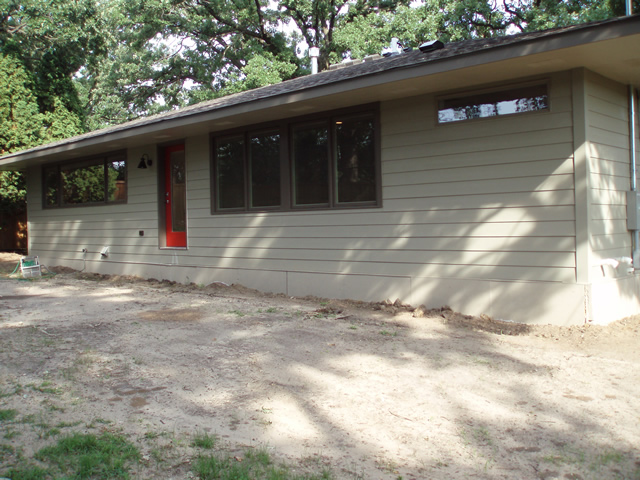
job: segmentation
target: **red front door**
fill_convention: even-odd
[[[165,148],[165,184],[164,188],[165,198],[165,209],[166,243],[167,247],[187,247],[186,224],[186,177],[184,145],[176,145]]]

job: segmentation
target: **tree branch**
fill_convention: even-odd
[[[507,3],[507,0],[503,0],[503,7],[505,11],[506,12],[512,15],[522,22],[526,23],[526,19],[523,17],[521,13],[516,10],[512,10]],[[520,29],[520,31],[524,31],[524,27],[520,24],[522,23],[516,23],[512,22],[510,23]]]

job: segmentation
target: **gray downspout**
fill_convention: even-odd
[[[629,112],[630,154],[631,191],[637,192],[637,176],[636,153],[636,92],[633,85],[629,85]],[[636,229],[633,232],[633,252],[632,250],[633,265],[635,269],[640,269],[640,231]]]
[[[637,192],[637,177],[636,154],[636,91],[633,85],[630,84],[628,88],[629,92],[629,122],[630,126],[629,130],[630,134],[630,164],[631,186],[631,190]],[[640,230],[633,230],[633,240],[632,251],[633,265],[635,269],[640,269]],[[632,0],[626,0],[626,15],[629,16],[633,14]]]

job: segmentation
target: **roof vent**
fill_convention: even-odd
[[[398,39],[394,37],[391,41],[389,47],[383,48],[382,52],[382,56],[387,57],[398,55],[402,53],[403,49],[402,45]]]
[[[426,42],[422,43],[419,47],[420,52],[428,52],[444,48],[444,43],[438,40],[434,40]]]

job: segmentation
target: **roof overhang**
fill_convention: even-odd
[[[542,75],[579,68],[585,68],[626,85],[640,86],[640,15],[514,43],[490,47],[483,50],[443,58],[319,84],[280,94],[220,106],[214,103],[210,108],[190,108],[125,124],[8,155],[0,159],[0,170],[18,170],[51,162],[85,156],[106,151],[156,144],[252,124],[313,113],[331,109],[457,89],[473,88],[483,85]],[[317,75],[334,74],[327,72]]]

